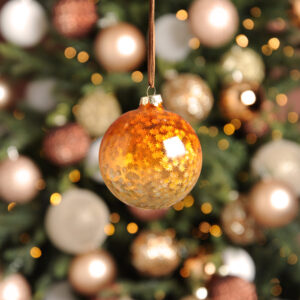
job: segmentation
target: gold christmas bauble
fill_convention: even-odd
[[[262,57],[256,52],[252,49],[248,47],[246,48],[242,48],[238,46],[233,46],[229,51],[225,53],[221,60],[221,68],[222,76],[224,83],[228,84],[236,82],[255,82],[259,84],[264,80],[265,76],[265,66]]]
[[[187,258],[184,263],[182,270],[182,271],[185,275],[187,277],[193,280],[199,281],[200,280],[205,281],[209,280],[214,273],[216,269],[216,267],[214,263],[213,264],[214,259],[212,254],[203,249],[201,249],[198,254],[192,257]]]
[[[177,243],[172,236],[167,233],[159,233],[152,231],[145,231],[140,233],[133,243],[131,248],[132,256],[132,263],[137,270],[142,274],[153,277],[158,277],[167,275],[171,273],[179,266],[180,260]]]
[[[27,203],[33,199],[37,194],[39,190],[38,185],[42,177],[40,171],[34,162],[30,159],[24,156],[20,156],[15,159],[7,159],[1,162],[0,163],[0,198],[7,202],[15,202],[19,204]]]
[[[29,284],[23,275],[19,274],[13,274],[0,281],[0,300],[31,300],[32,298],[31,289]]]
[[[286,225],[293,221],[293,220],[297,215],[299,206],[297,197],[295,193],[291,190],[289,186],[284,183],[283,182],[271,179],[269,180],[264,180],[256,184],[251,191],[249,195],[249,206],[250,212],[258,224],[265,227],[270,228],[281,227]]]
[[[233,242],[240,245],[246,245],[254,243],[258,241],[262,236],[262,232],[258,227],[254,219],[247,210],[246,203],[247,199],[243,196],[240,196],[237,200],[226,205],[221,214],[222,227],[225,233],[229,238]]]
[[[298,0],[292,0],[291,3],[291,9],[290,13],[292,21],[292,23],[296,26],[300,28],[300,1]]]
[[[170,80],[165,83],[162,89],[162,96],[164,100],[164,104],[167,110],[177,113],[187,121],[193,124],[197,123],[204,120],[208,115],[213,107],[214,99],[211,91],[209,87],[205,81],[198,76],[193,74],[181,74],[174,78]]]
[[[126,23],[120,23],[101,30],[96,39],[94,46],[94,52],[97,60],[108,72],[127,72],[133,70],[141,65],[145,58],[146,50],[146,46],[144,37],[140,31],[133,25]]]
[[[186,121],[176,114],[163,110],[162,101],[160,95],[142,98],[140,107],[123,115],[113,123],[104,136],[100,147],[99,160],[101,174],[106,185],[117,198],[129,205],[142,208],[153,209],[167,208],[181,200],[189,193],[196,183],[200,174],[202,165],[202,152],[199,140],[194,130]]]
[[[239,23],[239,17],[238,12],[236,8],[230,0],[195,0],[191,6],[189,10],[189,21],[193,32],[200,40],[203,45],[210,47],[218,47],[222,46],[232,40],[234,35],[238,29]]]
[[[264,96],[262,90],[258,84],[252,83],[248,83],[245,82],[241,83],[235,83],[230,85],[224,89],[221,94],[220,103],[220,107],[221,111],[226,118],[230,120],[235,119],[239,119],[243,121],[248,121],[252,120],[257,116],[262,104]]]
[[[117,99],[111,94],[107,94],[100,90],[96,90],[79,101],[75,114],[78,123],[92,136],[97,137],[102,136],[113,122],[120,116],[121,112],[121,108]]]
[[[93,295],[100,291],[103,288],[112,283],[115,278],[116,274],[116,266],[114,261],[110,254],[103,250],[99,250],[91,253],[84,254],[75,258],[72,262],[69,271],[69,281],[72,286],[75,290],[81,294],[86,295]]]

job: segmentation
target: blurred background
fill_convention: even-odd
[[[99,171],[98,154],[103,135],[112,123],[125,112],[138,108],[140,97],[145,96],[147,88],[146,62],[148,21],[148,2],[144,0],[10,0],[1,2],[0,13],[0,261],[1,268],[0,300],[193,300],[300,299],[300,224],[299,207],[300,181],[300,145],[299,124],[300,100],[300,0],[179,0],[157,1],[156,15],[157,91],[162,94],[165,108],[180,115],[193,126],[201,142],[203,153],[202,173],[193,191],[184,199],[168,209],[144,210],[127,206],[115,198],[105,186]]]

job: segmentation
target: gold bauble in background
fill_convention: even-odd
[[[7,277],[0,281],[0,300],[31,300],[32,298],[31,289],[29,284],[23,275],[19,274],[14,274]]]
[[[70,266],[69,273],[69,279],[70,283],[75,290],[81,294],[86,295],[93,295],[100,291],[103,288],[112,283],[116,275],[116,266],[114,261],[110,254],[103,250],[97,251],[81,255],[75,258],[72,262]]]
[[[220,103],[220,109],[222,113],[226,118],[230,120],[235,119],[239,119],[243,121],[249,121],[254,119],[257,115],[261,107],[261,105],[264,99],[264,96],[262,91],[258,84],[252,83],[248,83],[245,82],[241,83],[236,83],[232,84],[224,89],[221,94]]]
[[[222,228],[231,241],[237,244],[242,245],[246,245],[254,243],[258,241],[262,236],[262,232],[258,227],[253,217],[249,215],[249,213],[247,210],[246,204],[247,198],[241,195],[237,200],[226,205],[222,211],[221,216]]]
[[[299,206],[297,197],[288,185],[279,181],[269,179],[271,180],[265,180],[258,183],[253,187],[249,195],[249,208],[251,215],[255,218],[256,222],[265,227],[270,228],[280,227],[290,224],[297,215]]]
[[[141,32],[133,25],[126,23],[120,23],[101,30],[96,38],[94,46],[94,52],[97,60],[108,72],[127,72],[133,70],[141,65],[145,58],[146,52],[146,46],[145,39]]]
[[[77,38],[82,37],[89,33],[92,28],[96,22],[98,17],[95,2],[94,0],[59,0],[54,7],[53,22],[54,26],[59,33],[68,38]]]
[[[30,201],[37,195],[38,191],[38,185],[41,179],[41,175],[40,171],[34,162],[30,159],[24,156],[20,156],[15,159],[6,159],[0,163],[0,198],[7,202],[15,202],[19,204],[23,204]]]
[[[265,76],[265,67],[264,62],[261,56],[256,52],[252,49],[248,47],[246,48],[242,48],[238,46],[233,46],[229,51],[224,54],[221,60],[221,66],[222,78],[225,84],[229,84],[235,82],[243,82],[241,81],[250,82],[255,82],[259,84],[264,80]]]
[[[203,249],[201,249],[198,254],[192,257],[187,258],[184,263],[183,267],[181,271],[182,271],[184,275],[192,280],[200,281],[206,281],[210,279],[212,275],[216,272],[216,267],[214,263],[213,255]]]
[[[211,47],[219,47],[231,41],[238,28],[239,24],[239,17],[238,12],[236,8],[232,2],[228,0],[195,0],[189,10],[189,20],[193,33],[199,38],[201,43],[206,46]]]
[[[96,137],[102,136],[113,122],[120,116],[121,112],[121,108],[118,101],[114,95],[106,93],[100,90],[97,90],[87,95],[79,101],[77,108],[75,111],[75,115],[78,122],[83,128],[85,128],[90,135]]]
[[[211,91],[209,87],[205,81],[198,76],[193,74],[181,74],[172,79],[171,79],[164,84],[162,88],[162,96],[164,100],[164,104],[167,110],[177,113],[187,121],[193,124],[197,123],[204,120],[208,115],[213,107],[214,99]]]
[[[189,193],[196,183],[200,175],[202,164],[202,152],[200,142],[193,128],[177,114],[169,112],[163,109],[160,94],[152,97],[143,97],[139,108],[123,115],[113,123],[104,136],[100,147],[99,160],[100,169],[104,182],[113,194],[124,203],[141,208],[154,209],[167,208],[181,200]],[[157,106],[149,102],[157,101]]]
[[[132,256],[132,263],[137,270],[142,274],[153,277],[158,277],[167,275],[171,273],[179,266],[180,260],[177,243],[172,236],[167,233],[159,233],[152,231],[145,231],[140,233],[134,241],[131,248]]]
[[[290,13],[292,21],[292,23],[296,26],[300,28],[300,1],[298,0],[292,0],[291,3],[291,9]]]

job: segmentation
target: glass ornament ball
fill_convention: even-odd
[[[97,60],[103,68],[109,72],[127,72],[135,69],[143,63],[146,55],[146,45],[144,37],[138,28],[128,23],[119,23],[105,28],[100,31],[96,38],[94,46],[94,53]]]
[[[100,170],[105,183],[112,193],[121,201],[132,206],[149,209],[157,209],[170,207],[185,197],[192,189],[196,183],[200,174],[202,165],[202,152],[200,142],[193,128],[182,118],[178,115],[164,110],[161,95],[143,97],[139,108],[123,115],[113,123],[104,136],[100,147],[99,158]]]
[[[208,47],[213,47],[213,48],[222,46],[231,41],[238,28],[239,24],[239,16],[236,8],[231,1],[227,0],[195,0],[192,4],[189,10],[189,20],[191,28],[193,32],[200,40],[202,44]]]
[[[2,280],[0,282],[0,300],[30,300],[32,299],[32,295],[30,286],[26,278],[22,275],[18,273],[16,273],[8,276]]]
[[[9,42],[17,46],[27,48],[35,46],[41,42],[45,35],[47,31],[48,27],[48,23],[46,13],[42,5],[38,2],[33,0],[29,1],[11,0],[13,1],[7,1],[2,8],[0,14],[0,31],[2,36]]]
[[[70,285],[67,281],[63,281],[61,282],[55,283],[49,287],[49,288],[46,292],[45,298],[42,300],[76,300],[75,296]]]
[[[299,206],[298,200],[296,195],[293,190],[291,190],[289,186],[282,182],[277,180],[271,179],[267,179],[259,182],[254,186],[250,192],[249,197],[249,209],[251,214],[254,218],[258,224],[266,228],[275,228],[282,227],[289,224],[297,217]]]
[[[102,289],[106,287],[112,283],[116,277],[117,269],[115,262],[111,255],[107,252],[103,250],[99,250],[92,252],[83,254],[79,256],[75,257],[71,263],[69,271],[69,281],[74,290],[83,295],[93,295],[97,293]]]

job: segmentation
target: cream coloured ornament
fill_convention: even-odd
[[[4,109],[10,106],[12,101],[12,97],[9,85],[7,83],[5,80],[1,79],[0,82],[0,110]]]
[[[35,80],[29,83],[26,89],[26,94],[25,96],[26,100],[26,104],[31,108],[38,112],[42,113],[46,113],[54,109],[57,103],[57,100],[54,94],[55,89],[56,85],[56,81],[50,77],[45,79],[41,79]]]
[[[44,300],[76,300],[75,296],[70,285],[67,281],[60,282],[53,284],[47,291]]]
[[[100,183],[104,183],[102,176],[99,169],[99,149],[101,145],[102,138],[98,138],[92,143],[84,161],[84,168],[87,175],[95,181]]]
[[[76,118],[78,122],[86,129],[88,133],[92,136],[98,137],[103,135],[112,123],[120,116],[121,112],[121,108],[119,103],[115,96],[111,94],[106,93],[101,90],[97,90],[87,95],[78,102],[78,108],[75,113]]]
[[[222,270],[222,275],[226,274],[227,275],[236,276],[251,282],[254,281],[256,271],[255,264],[252,258],[246,250],[239,248],[227,247],[222,253],[223,265],[221,266]]]
[[[300,177],[300,145],[294,142],[287,140],[283,139],[281,140],[272,141],[264,145],[255,153],[251,162],[252,170],[254,174],[263,178],[273,178],[281,181],[287,184],[300,196],[300,187],[299,183]]]
[[[46,14],[44,9],[37,1],[33,0],[12,0],[7,2],[2,8],[0,14],[0,30],[3,37],[8,41],[18,46],[26,48],[35,46],[42,40],[46,33],[48,25]]]
[[[189,10],[189,19],[191,28],[195,35],[199,38],[201,43],[206,46],[211,47],[218,47],[222,46],[232,40],[234,35],[238,28],[239,22],[239,18],[238,13],[236,8],[230,0],[195,0],[192,4]]]
[[[158,57],[166,61],[172,62],[176,62],[184,60],[188,55],[191,50],[189,46],[189,41],[192,37],[188,22],[178,20],[174,14],[167,14],[160,17],[156,20],[156,52]]]
[[[30,159],[24,156],[18,156],[6,159],[0,163],[0,198],[7,202],[15,202],[19,204],[23,204],[27,203],[33,199],[37,194],[39,190],[38,185],[40,181],[42,176],[40,171],[34,162]]]
[[[241,82],[245,81],[248,82],[252,82],[260,84],[264,80],[265,76],[265,66],[262,58],[259,54],[249,47],[243,48],[237,46],[233,46],[229,51],[224,54],[221,60],[221,70],[223,75],[223,79],[224,83],[228,84],[236,82]]]
[[[213,106],[214,100],[211,90],[205,81],[200,77],[194,74],[184,73],[186,74],[181,74],[169,80],[163,85],[162,90],[162,95],[166,109],[178,114],[191,124],[194,124],[204,120],[210,112]]]
[[[140,233],[134,241],[131,248],[132,256],[132,263],[137,270],[142,274],[153,277],[158,277],[167,275],[173,272],[178,266],[180,262],[179,251],[178,247],[177,242],[174,238],[167,233],[157,233],[153,231],[145,231]]]
[[[69,273],[69,281],[72,286],[75,290],[81,294],[86,295],[93,295],[100,291],[103,288],[112,283],[116,275],[116,265],[113,259],[110,254],[103,250],[100,250],[84,254],[77,257],[72,261],[70,266]]]
[[[146,46],[144,37],[140,31],[133,25],[126,23],[119,23],[105,28],[100,31],[95,41],[94,48],[94,52],[97,60],[108,72],[126,72],[136,69],[144,61],[146,53]]]
[[[298,213],[299,205],[297,197],[295,193],[291,190],[289,186],[279,181],[272,179],[260,181],[254,186],[250,192],[249,197],[249,209],[252,216],[253,216],[257,223],[266,228],[274,228],[281,227],[287,225],[293,221],[296,217]]]
[[[9,276],[0,281],[0,300],[31,300],[32,298],[31,289],[29,284],[26,279],[23,275],[17,273]]]
[[[72,254],[78,254],[83,253],[97,249],[104,241],[106,237],[104,230],[105,225],[109,224],[109,211],[103,200],[97,195],[89,190],[81,189],[71,189],[63,194],[61,203],[59,205],[49,207],[45,219],[45,225],[48,236],[52,243],[59,249],[64,252]]]

